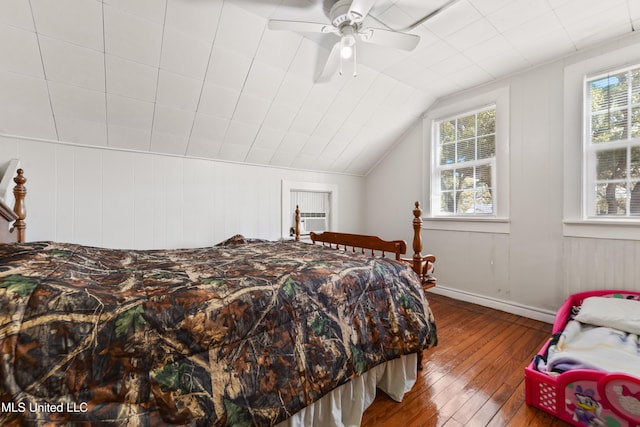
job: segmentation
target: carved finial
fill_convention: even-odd
[[[422,212],[420,208],[420,204],[419,201],[416,201],[415,203],[415,207],[413,210],[413,214],[415,218],[419,218],[421,216]]]
[[[26,222],[24,221],[26,217],[26,211],[25,198],[27,191],[24,185],[28,180],[23,175],[24,172],[22,168],[17,170],[17,175],[14,179],[15,184],[13,191],[15,200],[14,211],[18,218],[14,223],[13,228],[18,231],[17,240],[19,242],[26,242]]]

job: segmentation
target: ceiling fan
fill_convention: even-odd
[[[317,78],[317,82],[327,80],[338,68],[342,75],[342,66],[343,60],[349,60],[353,57],[353,75],[357,75],[356,48],[358,39],[364,42],[410,51],[416,47],[420,40],[420,36],[385,29],[364,27],[363,22],[377,0],[325,0],[325,12],[330,19],[330,23],[320,23],[300,21],[278,20],[269,20],[268,28],[274,30],[286,30],[300,32],[323,33],[331,33],[341,37],[334,45],[324,66],[322,71]]]

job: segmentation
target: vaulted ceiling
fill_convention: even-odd
[[[444,6],[444,10],[408,31],[422,39],[412,52],[364,43],[357,45],[358,76],[335,74],[327,83],[314,80],[337,38],[334,34],[307,34],[268,29],[268,19],[330,22],[324,12],[329,0],[283,0],[1,0],[0,5],[0,133],[64,142],[250,163],[365,175],[435,99],[579,50],[640,28],[640,0],[376,0],[364,24],[369,27],[404,29]]]

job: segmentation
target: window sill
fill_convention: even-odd
[[[423,219],[423,228],[431,230],[456,231],[486,233],[508,234],[510,231],[510,220],[505,218],[483,217],[427,217]]]
[[[563,235],[566,237],[576,237],[619,240],[640,240],[640,220],[604,219],[589,219],[585,220],[563,220]]]

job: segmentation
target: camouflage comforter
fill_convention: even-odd
[[[67,421],[120,425],[274,425],[350,379],[387,360],[427,348],[437,340],[433,318],[417,278],[410,268],[385,259],[373,259],[301,243],[254,241],[237,238],[216,247],[176,250],[116,250],[49,242],[0,245],[0,425],[53,425]]]

